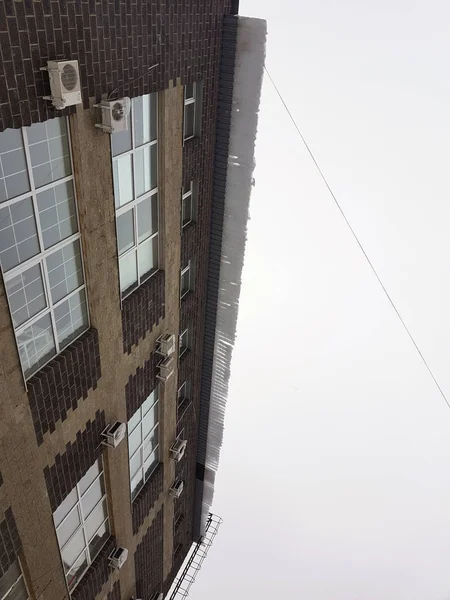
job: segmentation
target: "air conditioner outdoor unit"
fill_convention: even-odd
[[[102,444],[106,445],[113,448],[117,447],[124,438],[126,433],[126,424],[117,421],[110,425],[101,433],[102,439]]]
[[[111,134],[128,130],[128,120],[127,118],[130,112],[131,104],[130,98],[126,97],[119,99],[110,101],[108,100],[103,100],[100,104],[96,104],[93,106],[100,108],[102,113],[102,124],[97,123],[95,126]]]
[[[179,462],[183,457],[185,453],[187,445],[187,440],[176,440],[172,445],[170,449],[170,451],[175,462]]]
[[[159,337],[157,341],[158,343],[157,348],[157,352],[167,357],[171,355],[175,352],[176,348],[176,339],[174,334],[166,334]]]
[[[173,357],[168,357],[158,364],[159,373],[157,374],[157,378],[163,382],[166,382],[170,378],[174,371],[174,366],[175,362]]]
[[[41,67],[41,70],[48,71],[51,91],[51,96],[44,96],[44,99],[52,101],[54,107],[61,110],[69,106],[79,104],[82,102],[78,60],[63,60],[61,61],[47,61],[47,67]]]
[[[169,491],[170,495],[174,498],[180,498],[184,488],[184,483],[182,480],[178,479],[172,485]]]
[[[108,558],[109,566],[114,569],[119,569],[123,566],[127,559],[128,553],[128,549],[121,547],[117,547],[113,552]]]

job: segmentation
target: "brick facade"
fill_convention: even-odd
[[[56,422],[65,420],[70,409],[75,410],[80,400],[86,400],[89,389],[96,389],[101,373],[100,355],[97,331],[92,327],[76,341],[63,351],[45,367],[38,372],[27,384],[31,412],[38,445],[43,444],[45,432],[54,433]]]
[[[155,470],[140,492],[133,502],[132,511],[133,532],[135,535],[155,504],[158,498],[163,491],[164,483],[164,463],[159,463]]]
[[[121,598],[120,581],[116,581],[113,586],[112,590],[108,593],[107,598],[107,600],[121,600]]]
[[[108,580],[111,574],[111,569],[108,562],[108,558],[116,546],[114,537],[111,536],[104,546],[80,581],[80,582],[71,594],[71,600],[93,600],[100,592],[103,586]]]
[[[156,516],[148,530],[137,547],[134,558],[135,562],[136,588],[137,597],[143,600],[151,600],[153,595],[162,591],[163,581],[163,562],[162,558],[163,554],[163,509],[161,509]]]
[[[143,367],[138,367],[134,375],[130,375],[125,390],[125,397],[127,413],[127,422],[133,416],[150,394],[156,387],[158,381],[157,376],[157,363],[161,360],[161,356],[154,352],[146,362],[145,360]]]

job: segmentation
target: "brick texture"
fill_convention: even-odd
[[[164,291],[165,293],[164,275],[164,271],[160,270],[123,301],[122,306],[122,322],[123,344],[124,352],[130,354],[133,346],[138,344],[140,339],[145,338],[147,333],[151,332],[154,326],[158,324],[159,320],[164,318],[165,314]]]
[[[97,329],[91,328],[80,338],[68,347],[45,367],[38,372],[27,384],[30,407],[38,445],[43,444],[45,432],[54,432],[56,422],[65,420],[69,409],[76,410],[80,400],[87,398],[89,389],[96,389],[101,373],[100,355]]]
[[[105,544],[75,589],[71,594],[71,600],[93,600],[100,592],[103,586],[108,580],[112,572],[108,563],[108,557],[115,548],[115,539],[111,536]],[[116,598],[120,598],[120,589],[119,594]]]
[[[0,577],[4,575],[6,571],[10,568],[21,549],[21,543],[11,508],[8,508],[5,513],[4,520],[0,522]]]
[[[138,367],[135,374],[130,376],[125,388],[125,392],[127,415],[127,422],[133,416],[157,385],[157,363],[161,360],[161,356],[156,353],[152,353],[149,359],[144,364],[142,368]]]
[[[121,600],[121,596],[120,581],[116,581],[113,586],[112,590],[108,593],[107,598],[106,600]]]
[[[136,549],[135,556],[136,592],[136,596],[143,600],[151,600],[153,595],[162,591],[163,581],[163,507],[158,513],[142,540]]]
[[[136,534],[161,493],[162,493],[164,484],[164,463],[159,463],[159,464],[133,502],[132,513],[133,533]]]
[[[52,513],[57,508],[88,470],[100,456],[104,447],[101,444],[101,433],[106,426],[105,413],[97,411],[95,420],[86,422],[86,429],[77,433],[76,439],[75,443],[67,443],[65,453],[56,455],[54,465],[45,467],[44,472]]]

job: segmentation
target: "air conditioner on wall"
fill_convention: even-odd
[[[44,99],[52,101],[54,107],[61,110],[69,106],[80,104],[82,102],[78,60],[64,60],[62,61],[47,61],[47,67],[41,67],[41,71],[48,71],[51,91],[51,96],[44,96]]]
[[[126,97],[119,99],[110,101],[108,100],[104,100],[100,103],[93,106],[101,109],[102,117],[102,123],[95,124],[96,127],[101,129],[106,132],[112,134],[119,132],[128,130],[128,116],[130,112],[131,104],[130,98]]]
[[[166,382],[172,375],[174,371],[174,367],[175,363],[173,357],[168,357],[161,361],[158,365],[158,371],[157,378],[163,382]]]
[[[101,435],[102,437],[102,444],[114,448],[118,446],[120,442],[124,439],[126,432],[126,424],[117,421],[105,428]]]
[[[123,566],[127,559],[128,553],[128,549],[121,547],[117,547],[111,554],[108,558],[109,566],[114,569],[119,569]]]
[[[187,445],[187,440],[176,440],[172,445],[170,449],[170,451],[175,462],[179,462],[183,457],[185,453]]]
[[[174,482],[169,490],[169,494],[174,498],[180,498],[184,488],[184,482],[179,479]]]
[[[166,334],[160,336],[157,341],[157,352],[162,355],[167,357],[171,355],[175,352],[176,348],[176,339],[174,334]]]

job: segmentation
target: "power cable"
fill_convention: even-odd
[[[439,384],[433,372],[421,351],[411,332],[406,324],[380,277],[357,235],[335,195],[322,170],[293,116],[283,97],[268,70],[266,66],[263,67],[268,76],[288,115],[311,158],[324,183],[327,188],[347,226],[354,238],[388,300],[406,332],[439,391],[448,408],[450,408],[450,404],[443,390]]]

